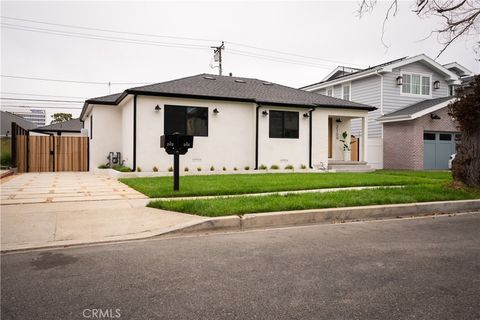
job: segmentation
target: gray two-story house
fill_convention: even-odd
[[[423,170],[424,169],[447,169],[449,155],[455,152],[455,136],[458,132],[456,123],[448,114],[448,105],[455,100],[454,95],[455,87],[460,85],[462,77],[473,75],[470,71],[457,63],[442,65],[423,54],[412,57],[406,57],[364,69],[339,66],[335,69],[320,82],[301,88],[301,89],[377,107],[374,111],[369,112],[368,121],[368,144],[367,162],[374,168]],[[362,137],[360,123],[352,119],[350,135]]]

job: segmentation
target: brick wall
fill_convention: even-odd
[[[433,131],[456,132],[458,131],[455,123],[448,114],[448,108],[446,107],[434,112],[442,118],[438,120],[431,119],[429,114],[411,121],[405,121],[386,123],[384,125],[384,169],[402,169],[423,170],[423,152],[424,148],[423,135],[423,131]]]

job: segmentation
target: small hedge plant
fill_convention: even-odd
[[[263,164],[259,166],[259,169],[262,170],[267,170],[267,166]]]
[[[274,170],[278,170],[279,168],[279,166],[275,164],[273,165],[271,165],[270,169]]]
[[[111,167],[113,168],[111,169],[113,169],[120,172],[132,172],[132,170],[128,167],[120,165],[115,165]]]

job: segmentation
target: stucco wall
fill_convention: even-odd
[[[164,123],[165,105],[208,107],[208,137],[194,137],[194,147],[181,157],[181,171],[186,167],[195,172],[199,166],[204,172],[212,166],[218,171],[224,166],[230,170],[234,168],[243,169],[248,165],[252,171],[255,165],[255,120],[256,104],[252,103],[146,96],[137,96],[136,167],[140,167],[143,171],[152,171],[154,166],[163,172],[173,165],[173,157],[160,148],[160,136],[164,134]],[[283,168],[287,165],[292,165],[296,168],[309,164],[309,118],[303,117],[303,113],[308,113],[309,108],[291,108],[268,106],[259,108],[259,165],[263,164],[269,167],[274,164]],[[92,168],[107,162],[106,157],[109,151],[120,151],[126,166],[133,168],[133,97],[129,97],[118,106],[95,105],[92,111],[94,124],[90,158]],[[333,135],[334,159],[343,158],[340,136],[343,131],[350,131],[350,117],[364,117],[368,112],[342,109],[320,108],[313,111],[312,124],[312,164],[328,163],[328,116],[343,119],[338,128],[339,136]],[[289,139],[269,138],[269,116],[262,116],[263,110],[279,110],[299,112],[299,139]],[[85,122],[85,128],[89,128],[89,114]],[[161,107],[161,111],[155,111],[156,104]],[[215,108],[219,111],[218,115],[212,112]]]
[[[434,120],[430,118],[430,113],[415,120],[407,121],[393,122],[384,124],[384,169],[402,169],[423,170],[424,163],[424,148],[423,135],[424,131],[457,132],[458,130],[455,123],[448,114],[448,108],[443,108],[435,113],[442,118],[438,120]]]

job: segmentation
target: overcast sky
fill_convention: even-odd
[[[224,63],[224,74],[262,79],[294,87],[298,87],[319,81],[337,65],[366,67],[404,56],[412,56],[422,53],[434,58],[442,47],[435,37],[422,41],[440,22],[435,18],[421,20],[410,10],[414,0],[401,2],[397,17],[389,19],[386,25],[385,42],[391,46],[387,49],[381,44],[381,26],[388,3],[380,2],[373,13],[360,19],[356,15],[358,1],[272,2],[93,2],[1,2],[1,74],[9,76],[96,82],[100,84],[43,81],[1,77],[2,97],[29,99],[60,100],[76,100],[109,94],[109,86],[104,83],[140,83],[136,84],[114,84],[110,86],[111,93],[146,83],[160,82],[200,73],[218,73],[218,69],[211,69],[212,51],[209,47],[219,45],[221,40],[225,40]],[[450,47],[437,61],[443,64],[456,61],[476,73],[480,72],[472,47],[479,38],[459,41]],[[42,102],[2,100],[2,105],[54,106],[54,102]],[[81,103],[61,105],[78,108],[63,111],[79,115]],[[111,30],[115,33],[85,28]],[[50,114],[58,109],[48,109]],[[33,21],[16,20],[8,18],[24,19]],[[83,27],[75,28],[60,25]]]

